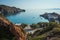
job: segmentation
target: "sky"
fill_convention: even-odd
[[[60,8],[60,0],[0,0],[0,5],[4,4],[3,5],[13,6],[24,9],[41,9],[54,8]]]

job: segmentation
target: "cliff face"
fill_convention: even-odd
[[[0,13],[3,13],[4,16],[8,15],[12,15],[16,14],[20,12],[25,12],[25,10],[23,9],[18,8],[14,7],[12,7],[4,5],[0,5]]]
[[[46,13],[42,15],[39,16],[45,17],[44,18],[49,20],[51,22],[60,22],[60,16],[59,18],[60,15],[54,12],[52,13]]]
[[[10,22],[5,18],[2,16],[0,16],[0,39],[2,40],[3,38],[7,38],[8,40],[12,40],[14,37],[14,40],[26,40],[26,35],[22,28],[19,26],[15,25]]]

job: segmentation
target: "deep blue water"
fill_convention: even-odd
[[[43,18],[44,17],[40,17],[40,15],[45,13],[46,12],[55,12],[60,13],[60,10],[26,10],[26,12],[22,12],[17,14],[18,15],[9,16],[6,18],[10,20],[8,21],[10,21],[15,24],[15,23],[19,24],[23,23],[27,24],[31,24],[41,22],[50,22],[48,20]]]

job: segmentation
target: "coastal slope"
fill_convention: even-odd
[[[0,13],[0,39],[3,40],[26,40],[26,35],[24,31],[20,26],[13,24],[7,19],[2,15]]]

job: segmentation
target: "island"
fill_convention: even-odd
[[[25,12],[25,10],[23,9],[18,8],[14,7],[12,7],[4,5],[0,5],[0,13],[1,13],[5,16],[10,15],[14,15],[20,12]]]

